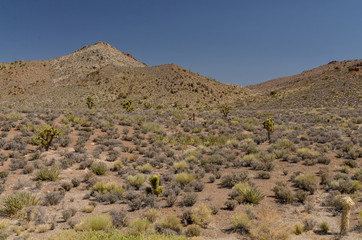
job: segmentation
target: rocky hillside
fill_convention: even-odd
[[[192,72],[173,64],[169,64],[150,67],[138,61],[129,54],[124,53],[105,43],[96,43],[96,44],[84,47],[68,55],[49,60],[37,61],[20,61],[0,64],[0,103],[4,106],[12,105],[26,108],[49,107],[60,107],[85,106],[85,101],[88,96],[93,96],[98,107],[119,108],[124,101],[133,100],[134,104],[142,106],[146,103],[154,107],[160,106],[165,107],[173,105],[195,107],[215,106],[225,103],[243,99],[246,91],[240,86],[224,84]]]
[[[255,97],[249,99],[249,105],[269,107],[339,107],[343,106],[350,107],[356,107],[361,106],[362,98],[362,60],[351,60],[349,61],[333,61],[325,65],[309,70],[305,71],[300,74],[292,76],[280,78],[254,85],[245,87],[255,93]]]

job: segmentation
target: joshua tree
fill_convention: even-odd
[[[226,119],[229,113],[230,113],[232,109],[231,106],[225,104],[225,105],[220,106],[220,113],[221,113],[223,114]]]
[[[267,134],[269,142],[270,144],[271,140],[271,133],[274,132],[274,120],[272,118],[268,118],[270,119],[267,119],[262,123],[264,128],[265,129],[267,130]]]
[[[162,193],[164,189],[163,188],[159,186],[159,182],[160,180],[159,176],[155,175],[154,175],[149,178],[149,179],[151,186],[146,188],[146,192],[150,194],[151,193],[152,193],[158,196]]]
[[[40,141],[41,145],[43,146],[46,151],[48,151],[50,146],[51,146],[52,142],[54,138],[58,138],[61,134],[61,132],[57,129],[53,127],[48,127],[39,133],[39,134],[36,139]]]
[[[94,99],[90,96],[88,96],[87,99],[86,103],[89,109],[93,109],[92,108],[94,105]]]
[[[343,235],[347,233],[349,228],[349,224],[351,209],[355,204],[352,199],[348,196],[346,196],[342,198],[341,201],[343,205],[342,215],[341,220],[341,235]]]

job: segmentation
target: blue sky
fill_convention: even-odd
[[[174,63],[185,68],[225,83],[239,84],[244,86],[269,80],[274,78],[296,74],[308,69],[336,60],[362,59],[362,0],[306,0],[302,1],[284,0],[224,0],[117,0],[100,1],[84,0],[0,0],[0,62],[9,62],[17,60],[36,60],[53,58],[67,54],[87,45],[100,41],[106,42],[122,51],[130,53],[139,60],[151,66],[167,63]]]

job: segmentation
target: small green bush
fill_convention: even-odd
[[[111,229],[113,225],[111,216],[104,214],[100,214],[102,215],[94,215],[89,217],[84,220],[81,226],[82,229],[86,231],[101,231],[99,230],[105,231]]]
[[[247,214],[243,213],[239,213],[232,216],[231,222],[233,230],[238,232],[241,233],[245,233],[249,232],[250,226],[250,219]]]
[[[327,232],[328,234],[329,228],[328,223],[324,221],[320,223],[320,231],[326,234]]]
[[[100,194],[106,194],[110,192],[114,192],[118,193],[122,196],[125,191],[122,187],[117,185],[114,183],[109,183],[107,184],[103,182],[97,182],[97,183],[93,185],[92,190],[94,192],[96,192]]]
[[[37,180],[41,180],[43,181],[47,180],[51,181],[55,181],[58,179],[60,172],[59,167],[57,164],[53,164],[50,168],[46,167],[41,168],[41,169],[36,172],[36,176],[35,176]]]
[[[204,228],[206,227],[213,221],[212,210],[208,208],[205,204],[202,204],[193,209],[192,210],[191,218],[194,223]]]
[[[182,172],[182,173],[177,174],[176,179],[177,183],[182,184],[180,185],[185,185],[195,180],[195,177],[192,175],[186,172]]]
[[[140,218],[136,218],[132,223],[129,229],[129,233],[139,235],[147,233],[150,229],[151,223],[149,220]]]
[[[241,202],[247,203],[258,204],[264,197],[264,195],[255,187],[246,182],[243,182],[239,183],[234,186],[234,190],[236,190],[239,194],[238,201]]]
[[[95,162],[91,164],[91,169],[94,174],[99,175],[103,175],[107,172],[108,168],[107,170],[107,165],[105,163],[101,162]]]
[[[318,184],[316,176],[312,174],[301,174],[296,177],[295,178],[294,180],[297,186],[298,187],[304,190],[309,191],[312,195],[317,190],[318,186]]]
[[[186,229],[185,233],[186,237],[190,238],[195,237],[196,237],[200,236],[201,232],[201,230],[200,226],[196,225],[197,224],[193,224],[191,225]]]
[[[159,232],[168,233],[172,233],[172,231],[177,232],[175,233],[180,233],[182,229],[181,219],[175,216],[171,215],[162,218],[160,222],[156,224],[156,228]]]
[[[138,189],[141,185],[142,187],[143,183],[147,180],[146,179],[145,175],[141,174],[139,174],[132,176],[128,176],[128,178],[127,179],[130,185],[136,187]]]

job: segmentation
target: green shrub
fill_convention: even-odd
[[[152,208],[150,209],[146,212],[144,216],[151,222],[154,223],[157,219],[159,215],[160,214],[158,209]]]
[[[41,201],[40,200],[39,198],[27,192],[18,192],[7,196],[6,195],[2,204],[4,208],[4,212],[9,216],[13,216],[14,215],[24,208],[30,206],[39,205]]]
[[[122,187],[117,185],[114,183],[109,183],[107,184],[103,182],[97,182],[97,183],[93,185],[92,190],[94,192],[96,192],[100,194],[106,194],[110,192],[114,192],[119,194],[122,196],[125,191]]]
[[[327,232],[328,234],[329,228],[328,223],[324,221],[320,223],[320,231],[326,234]]]
[[[116,171],[120,170],[123,166],[123,164],[121,160],[118,160],[114,162],[113,170]]]
[[[295,226],[294,233],[295,235],[299,235],[302,234],[302,233],[304,230],[302,225],[300,224],[296,224]]]
[[[140,186],[144,185],[143,184],[146,180],[146,179],[145,175],[141,174],[135,174],[137,175],[130,176],[129,175],[127,179],[130,185],[137,188],[137,190]]]
[[[81,226],[82,229],[86,231],[98,231],[103,230],[101,231],[106,231],[111,229],[113,225],[111,216],[104,214],[100,214],[102,215],[94,215],[89,217],[84,220]]]
[[[273,190],[277,199],[282,203],[293,203],[294,201],[294,196],[293,192],[289,189],[288,188],[286,184],[281,182],[277,182],[275,188],[274,186]]]
[[[163,218],[162,218],[160,222],[156,224],[156,228],[159,232],[168,233],[172,233],[172,231],[177,232],[175,233],[180,233],[182,229],[182,226],[180,218],[177,217],[172,215],[170,215]]]
[[[131,234],[135,234],[138,235],[147,233],[150,229],[151,223],[149,220],[140,218],[136,218],[132,223],[129,229],[129,231]]]
[[[152,172],[153,168],[151,164],[147,163],[147,164],[137,166],[137,167],[135,168],[143,173],[148,173]]]
[[[185,170],[183,169],[189,168],[189,164],[184,160],[178,162],[175,162],[173,165],[176,171],[181,170]]]
[[[192,210],[191,218],[194,223],[204,228],[208,226],[207,225],[213,221],[212,210],[208,208],[205,204],[202,204],[193,209]]]
[[[107,172],[108,168],[107,170],[107,165],[105,163],[101,162],[93,162],[91,165],[91,169],[94,174],[99,175],[103,175]]]
[[[281,138],[283,139],[279,139],[275,144],[275,146],[279,149],[291,149],[293,146],[294,145],[293,142],[286,138]]]
[[[182,184],[180,185],[185,185],[195,180],[195,177],[192,175],[186,172],[182,172],[182,173],[177,174],[176,179],[177,183]]]
[[[243,213],[239,213],[232,216],[231,222],[233,230],[238,232],[241,233],[245,233],[249,232],[250,226],[250,219],[247,214]]]
[[[295,178],[294,180],[297,186],[298,187],[304,190],[309,191],[312,195],[317,190],[318,186],[318,184],[316,176],[312,174],[301,174],[296,177]]]
[[[43,181],[47,180],[51,181],[55,181],[58,179],[60,172],[59,167],[57,164],[53,164],[50,168],[44,167],[37,171],[35,176],[37,180],[41,180]]]
[[[255,187],[246,182],[242,182],[240,183],[239,183],[234,186],[234,190],[236,190],[239,194],[240,195],[237,200],[240,202],[248,203],[257,204],[264,198],[264,195]]]
[[[196,237],[200,236],[201,232],[201,230],[200,226],[196,225],[197,224],[193,224],[191,225],[186,229],[185,233],[186,237],[190,238],[195,237]]]

